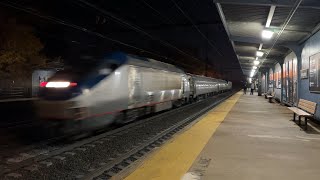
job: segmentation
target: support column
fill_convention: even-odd
[[[262,79],[261,73],[259,70],[258,75],[258,96],[261,96],[262,95],[261,91],[262,92],[261,88],[262,86],[261,87]]]

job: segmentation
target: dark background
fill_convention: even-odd
[[[121,51],[151,58],[173,64],[191,73],[226,79],[236,82],[243,79],[242,71],[225,31],[214,3],[210,0],[195,1],[191,0],[172,0],[162,1],[140,0],[133,1],[127,0],[90,0],[86,1],[78,0],[68,0],[64,1],[58,0],[43,1],[33,0],[12,0],[10,1],[0,1],[0,15],[3,20],[14,17],[18,24],[26,24],[34,27],[34,32],[44,45],[43,53],[50,58],[61,56],[65,63],[69,65],[79,62],[80,57],[91,57],[98,58],[109,52],[116,51]]]

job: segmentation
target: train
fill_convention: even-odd
[[[67,69],[56,72],[47,82],[40,82],[39,99],[36,104],[38,117],[43,121],[59,124],[61,131],[65,132],[83,129],[87,130],[104,127],[114,123],[119,124],[123,124],[133,121],[141,116],[166,110],[199,100],[210,96],[232,90],[232,82],[224,80],[186,73],[182,70],[173,65],[148,58],[145,58],[121,52],[114,52],[101,59],[90,68],[89,67],[84,71],[78,71],[74,69]]]

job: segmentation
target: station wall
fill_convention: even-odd
[[[319,31],[307,40],[304,44],[299,47],[298,52],[298,58],[294,51],[292,52],[285,57],[282,67],[278,64],[271,68],[266,73],[265,79],[267,88],[269,92],[275,91],[275,97],[279,99],[286,104],[293,105],[297,106],[299,98],[300,98],[315,102],[318,104],[315,116],[318,121],[320,121],[320,83],[317,84],[319,91],[310,91],[309,87],[310,85],[310,57],[316,59],[313,67],[317,67],[318,71],[314,73],[313,78],[318,79],[320,78],[320,31]],[[301,79],[300,77],[301,73],[299,72],[302,70],[308,70],[308,77]],[[317,58],[313,55],[319,54]],[[299,49],[301,53],[301,57],[300,59]],[[301,68],[297,65],[301,63]],[[282,82],[280,78],[280,77],[282,77]]]
[[[309,69],[309,64],[310,56],[312,56],[320,52],[320,33],[319,31],[315,34],[309,39],[304,43],[301,55],[301,69]],[[317,108],[316,115],[315,115],[318,121],[319,120],[320,122],[320,103],[319,98],[320,100],[320,94],[315,92],[310,92],[309,87],[309,77],[305,79],[298,79],[300,80],[299,89],[299,97],[305,99],[318,103]]]

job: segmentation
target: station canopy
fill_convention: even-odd
[[[252,76],[252,70],[256,67],[259,69],[266,69],[271,67],[278,62],[283,62],[286,55],[290,53],[292,48],[296,47],[302,44],[320,29],[320,0],[213,0],[217,7],[222,21],[238,59],[244,75],[248,76]]]

